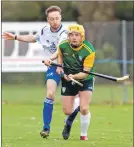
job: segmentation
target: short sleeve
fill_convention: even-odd
[[[95,52],[92,52],[91,54],[86,57],[84,61],[84,65],[83,66],[85,67],[92,68],[94,64],[95,58]]]
[[[61,53],[60,45],[57,46],[58,54],[60,56],[62,56],[62,51]]]
[[[40,32],[39,32],[34,35],[37,42],[40,42]]]
[[[35,34],[35,37],[36,41],[40,43],[40,36],[44,34],[44,28],[46,28],[46,26],[44,26],[40,31]]]

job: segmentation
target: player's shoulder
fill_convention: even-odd
[[[63,40],[65,41],[61,41],[59,45],[59,47],[64,47],[68,44],[68,40]]]
[[[95,49],[91,42],[90,42],[86,40],[85,39],[83,43],[85,48],[92,52],[95,52]]]
[[[41,35],[45,34],[46,33],[50,30],[50,26],[46,26],[48,25],[44,26],[41,28]]]
[[[61,35],[66,34],[68,33],[68,29],[63,25],[61,25],[61,29],[59,31],[59,36],[63,36]]]

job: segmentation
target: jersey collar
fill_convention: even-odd
[[[78,51],[83,47],[83,43],[77,48],[72,48],[72,47],[69,42],[70,47],[74,50],[77,51]]]
[[[60,25],[56,32],[53,32],[52,28],[51,30],[51,26],[50,28],[51,32],[55,33],[60,31],[62,27],[62,24],[60,24]]]

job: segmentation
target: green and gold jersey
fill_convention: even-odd
[[[93,72],[94,70],[93,65],[94,67],[95,54],[95,50],[91,43],[85,40],[82,45],[78,48],[72,48],[69,43],[67,39],[66,41],[61,42],[58,47],[58,54],[61,55],[62,55],[63,59],[63,65],[69,68],[64,68],[64,72],[68,75],[69,74],[76,74],[82,71],[84,67],[86,67],[91,68],[90,72],[91,71]],[[85,79],[84,80],[90,79],[94,76],[90,75]]]

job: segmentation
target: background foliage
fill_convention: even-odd
[[[46,8],[52,5],[56,5],[60,6],[63,11],[63,21],[78,21],[82,23],[84,21],[90,21],[117,20],[134,20],[133,14],[134,8],[133,9],[134,3],[133,1],[104,1],[106,2],[98,1],[94,1],[78,2],[74,1],[66,2],[61,2],[55,1],[57,2],[41,1],[26,2],[20,1],[2,1],[2,21],[42,21],[46,20],[45,12]]]

